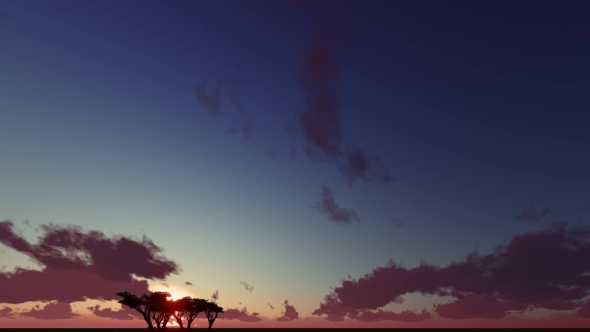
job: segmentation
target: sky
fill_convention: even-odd
[[[169,291],[173,298],[191,296],[215,301],[226,310],[213,327],[590,327],[590,134],[588,130],[590,99],[590,1],[324,1],[270,0],[230,1],[0,0],[0,288],[0,318],[3,327],[145,327],[144,319],[118,304],[115,292]]]

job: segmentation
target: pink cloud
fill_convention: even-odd
[[[295,308],[295,307],[289,304],[288,300],[283,301],[283,305],[285,309],[282,316],[278,317],[277,320],[283,322],[288,322],[299,319],[299,313]]]
[[[70,319],[74,317],[79,316],[79,314],[72,312],[71,304],[62,302],[57,302],[53,303],[49,303],[41,308],[39,305],[27,311],[21,312],[19,316],[29,317],[42,320],[51,320],[66,319]]]
[[[121,310],[115,310],[108,308],[101,309],[99,304],[95,306],[86,308],[90,311],[95,315],[100,317],[109,318],[117,320],[132,320],[137,318],[138,312],[125,306],[121,306]]]
[[[214,300],[218,300],[219,298],[219,293],[217,289],[211,296],[212,299]]]
[[[15,311],[11,308],[5,305],[3,309],[0,309],[0,318],[7,318],[12,319],[14,316]]]
[[[590,286],[590,277],[587,273],[590,269],[590,226],[563,222],[554,224],[547,230],[516,235],[508,244],[498,246],[492,254],[484,255],[474,252],[461,261],[453,262],[444,268],[424,263],[414,268],[406,268],[390,261],[385,267],[379,267],[357,280],[343,280],[342,284],[325,297],[319,308],[314,311],[314,315],[325,315],[334,320],[346,317],[356,319],[359,311],[379,309],[390,303],[402,303],[404,294],[416,293],[453,296],[458,300],[449,304],[438,305],[435,310],[445,317],[456,319],[483,317],[498,317],[512,311],[527,308],[542,308],[554,310],[573,310],[579,308],[579,301],[585,297]]]
[[[0,283],[5,288],[0,294],[0,303],[21,303],[29,301],[53,301],[64,302],[83,301],[87,299],[116,300],[116,292],[125,290],[140,294],[148,291],[148,282],[136,280],[133,276],[149,279],[163,279],[168,275],[179,271],[177,264],[160,255],[162,250],[145,237],[140,241],[127,237],[107,238],[102,232],[94,231],[84,232],[81,228],[73,226],[62,227],[54,225],[42,225],[41,230],[45,233],[40,236],[37,244],[32,244],[13,231],[13,222],[4,220],[0,224],[0,243],[5,245],[30,257],[36,262],[44,266],[41,270],[30,270],[19,268],[12,272],[0,272]]]
[[[539,211],[538,211],[533,203],[531,203],[516,215],[515,219],[519,221],[530,221],[537,222],[546,217],[552,214],[551,208],[545,207]]]
[[[191,282],[187,281],[185,281],[185,285],[193,285]]]
[[[322,201],[311,207],[324,214],[328,217],[328,220],[341,225],[350,225],[354,222],[360,222],[360,217],[357,212],[351,209],[343,208],[339,206],[335,201],[331,189],[326,186],[322,186]]]
[[[267,303],[267,304],[270,308],[274,310],[274,306],[270,303]]]
[[[236,308],[230,309],[225,310],[223,314],[219,314],[219,319],[225,319],[232,320],[236,319],[241,321],[250,323],[255,322],[259,322],[263,319],[256,313],[249,314],[247,308],[243,307],[241,311]]]
[[[161,283],[161,285],[167,288],[169,288],[169,285],[166,283]]]

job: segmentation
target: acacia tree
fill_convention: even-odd
[[[216,303],[212,302],[207,302],[205,305],[205,310],[204,310],[208,320],[209,324],[208,329],[212,329],[211,328],[214,322],[217,318],[219,313],[223,313],[224,312],[222,307],[218,306]]]
[[[181,329],[185,328],[184,327],[182,320],[187,314],[189,308],[190,300],[191,298],[187,296],[181,299],[170,301],[171,303],[170,304],[172,308],[172,315],[176,320],[176,321]]]
[[[168,292],[154,292],[149,295],[148,301],[153,310],[151,312],[151,317],[156,323],[158,329],[165,328],[171,314],[168,298],[172,295]]]
[[[150,317],[152,313],[153,309],[149,300],[149,298],[145,293],[138,297],[138,296],[125,291],[116,293],[117,297],[118,296],[122,298],[117,302],[128,307],[135,310],[141,314],[148,325],[149,330],[154,328]]]
[[[205,307],[208,303],[207,300],[200,299],[194,298],[189,298],[189,303],[187,309],[186,322],[187,328],[190,329],[193,322],[201,312],[205,311]]]

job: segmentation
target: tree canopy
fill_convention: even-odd
[[[120,292],[115,294],[120,297],[119,303],[135,310],[141,314],[148,325],[148,329],[165,329],[170,319],[174,318],[182,330],[185,326],[183,320],[186,320],[186,326],[189,330],[193,322],[201,312],[205,312],[206,317],[209,323],[210,330],[219,313],[223,313],[223,308],[214,303],[204,299],[188,297],[176,300],[170,300],[170,293],[166,292],[155,292],[139,296],[126,292]]]

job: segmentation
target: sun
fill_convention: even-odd
[[[169,299],[173,300],[177,300],[187,296],[193,296],[191,293],[181,288],[174,285],[169,285],[169,287],[167,287],[163,285],[152,285],[154,286],[150,287],[150,291],[155,292],[157,291],[166,292],[170,293],[171,295]]]

